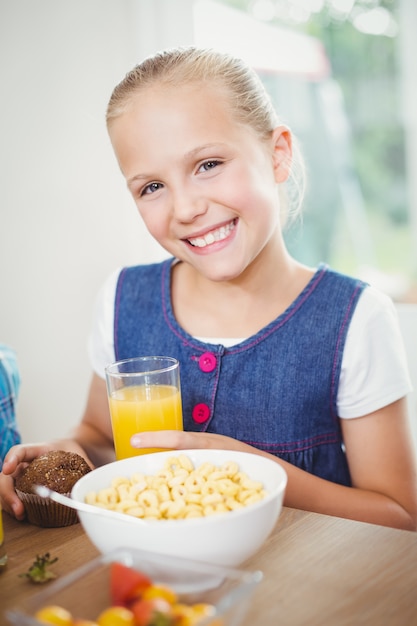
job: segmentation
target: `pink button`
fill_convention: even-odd
[[[217,363],[217,359],[215,355],[214,354],[209,352],[205,352],[200,356],[199,361],[199,366],[202,371],[208,373],[208,372],[212,372],[216,367]]]
[[[203,423],[207,421],[209,419],[210,415],[210,411],[209,407],[205,404],[201,403],[194,406],[192,413],[193,420],[197,423]]]

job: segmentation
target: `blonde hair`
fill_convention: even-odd
[[[207,84],[218,86],[227,96],[236,121],[253,129],[262,140],[267,140],[280,121],[272,103],[271,99],[257,73],[241,59],[212,49],[202,49],[194,47],[182,47],[161,51],[145,59],[133,68],[113,90],[107,107],[106,118],[107,128],[111,127],[112,122],[125,112],[135,94],[142,89],[156,85],[179,86],[189,84]],[[304,193],[304,163],[293,136],[293,156],[289,182],[286,195],[286,217],[297,215]],[[291,207],[287,206],[290,198]]]

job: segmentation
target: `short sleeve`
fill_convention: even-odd
[[[97,295],[94,308],[92,327],[88,342],[88,352],[92,368],[95,373],[103,379],[105,376],[105,367],[109,364],[115,361],[114,338],[114,305],[117,282],[121,270],[119,269],[109,276],[102,286]]]
[[[21,442],[21,436],[17,425],[16,412],[16,403],[20,388],[20,373],[15,352],[1,343],[0,348],[0,470],[1,472],[4,457],[9,449],[14,445]]]
[[[362,293],[352,318],[345,345],[337,401],[338,413],[341,418],[353,418],[362,416],[377,410],[405,396],[412,390],[404,344],[395,307],[391,299],[385,294],[372,287],[367,287]]]
[[[0,344],[0,355],[1,373],[2,371],[0,386],[0,395],[12,395],[15,400],[19,393],[21,381],[20,372],[17,361],[16,353],[9,347],[3,344]]]

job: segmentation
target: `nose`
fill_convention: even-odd
[[[199,216],[203,215],[207,210],[207,200],[196,189],[191,186],[182,186],[179,188],[175,188],[172,192],[172,210],[176,220],[183,223],[191,223]]]

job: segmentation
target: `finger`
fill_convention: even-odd
[[[0,494],[1,492],[0,500],[2,509],[19,520],[23,520],[25,516],[25,510],[23,504],[16,494],[14,487],[14,481],[12,477],[0,474]]]
[[[36,445],[20,444],[12,447],[8,452],[5,457],[2,470],[5,475],[12,475],[21,463],[28,463],[38,456],[45,453],[49,449],[47,445],[43,444]]]
[[[156,448],[179,449],[183,449],[199,447],[205,447],[198,444],[198,438],[195,433],[173,430],[165,430],[163,431],[146,431],[133,435],[130,441],[132,447],[139,448]]]

